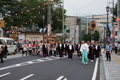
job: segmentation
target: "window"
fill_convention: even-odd
[[[0,38],[0,44],[3,44],[2,40]]]
[[[7,40],[7,45],[15,45],[14,41],[12,40]]]

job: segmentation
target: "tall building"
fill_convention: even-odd
[[[67,30],[69,30],[68,34],[69,36],[70,37],[66,40],[71,41],[72,41],[73,44],[77,44],[78,42],[83,40],[85,34],[91,33],[90,32],[90,26],[89,28],[90,24],[90,21],[91,23],[92,19],[82,17],[74,16],[67,16],[65,22],[66,27],[67,25]]]

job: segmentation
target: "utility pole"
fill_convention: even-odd
[[[63,30],[63,43],[64,41],[64,0],[62,0],[62,16],[63,26],[62,24]]]
[[[120,35],[119,37],[120,33],[120,21],[118,21],[117,34],[117,41],[120,41]],[[117,7],[118,11],[117,9],[118,18],[120,18],[120,0],[118,0],[117,4],[119,5]]]
[[[48,0],[48,7],[47,18],[47,22],[48,26],[47,24],[48,28],[48,36],[50,31],[51,33],[51,0]]]
[[[113,4],[112,11],[113,16],[112,25],[112,31],[113,29],[112,33],[113,35],[114,31],[114,11],[113,13],[114,9],[114,0],[113,0]],[[113,38],[112,42],[114,40]]]

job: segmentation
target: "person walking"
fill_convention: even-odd
[[[23,56],[25,52],[27,57],[27,55],[28,45],[25,43],[27,42],[25,42],[22,47],[23,47],[23,52],[22,56]]]
[[[115,54],[117,54],[118,50],[118,43],[116,42],[114,43],[115,49]]]
[[[8,48],[6,44],[6,42],[4,42],[3,48],[4,52],[4,56],[5,60],[7,60],[7,56]]]
[[[99,43],[95,42],[95,48],[96,58],[100,59],[99,58],[101,49],[100,50],[100,45],[97,44]]]
[[[0,48],[0,55],[1,63],[5,62],[3,60],[3,55],[1,47]]]
[[[109,46],[110,42],[108,40],[106,47],[105,48],[107,59],[106,61],[109,61],[107,60],[111,61],[111,53],[110,44]]]
[[[82,54],[82,63],[84,64],[88,64],[88,56],[87,58],[88,54],[89,51],[88,46],[85,42],[86,41],[82,41],[82,44],[80,50]]]
[[[70,42],[68,46],[68,60],[72,60],[72,56],[74,51],[74,48],[71,42]]]
[[[32,53],[32,42],[29,42],[28,46],[29,48],[29,55],[33,54]]]
[[[79,41],[79,45],[78,43],[76,48],[77,52],[77,56],[80,57],[81,55],[80,49],[81,45]]]
[[[60,58],[61,59],[63,59],[63,46],[61,41],[60,40],[58,46],[58,50]]]

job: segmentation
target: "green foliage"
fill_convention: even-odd
[[[17,0],[0,0],[0,11],[2,11],[4,17],[5,15],[5,18],[4,19],[6,23],[6,27],[15,26],[21,27],[22,24],[24,28],[25,27],[31,28],[33,24],[38,27],[41,28],[43,27],[43,20],[42,16],[44,15],[45,17],[45,21],[44,19],[45,25],[46,27],[47,25],[47,13],[48,5],[46,4],[47,2],[47,0],[46,1],[42,0],[21,0],[20,2]],[[58,32],[62,31],[62,11],[61,0],[54,0],[54,2],[52,2],[52,3],[51,7],[52,5],[51,14],[52,12],[51,18],[53,22],[52,27],[53,27],[53,31],[57,31]],[[40,8],[38,7],[39,5],[40,7]],[[22,11],[23,13],[23,14],[21,13]],[[11,16],[11,17],[9,16],[10,14]],[[34,7],[34,11],[33,9]],[[39,13],[40,11],[40,15]],[[16,14],[17,12],[17,16]],[[36,19],[35,17],[36,15]],[[27,11],[28,10],[30,11]],[[30,21],[31,20],[33,21]]]
[[[85,34],[83,39],[87,42],[88,41],[92,42],[91,41],[91,34],[89,33],[87,34]]]
[[[113,10],[113,16],[114,14],[113,21],[115,22],[117,15],[117,4],[116,4],[114,9]]]
[[[94,34],[94,40],[97,41],[99,40],[100,36],[99,32],[96,30]]]

